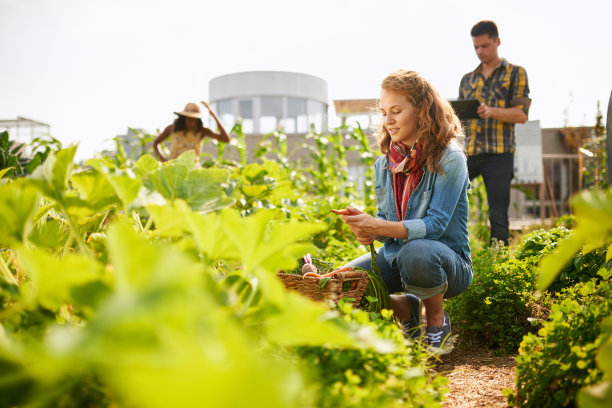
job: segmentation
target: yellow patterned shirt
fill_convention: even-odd
[[[180,131],[178,132],[172,132],[170,136],[171,142],[171,146],[170,159],[175,159],[183,153],[189,150],[195,150],[196,162],[199,162],[199,157],[201,152],[203,136],[201,131]]]

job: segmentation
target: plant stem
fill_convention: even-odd
[[[18,282],[11,272],[7,265],[2,256],[0,256],[0,271],[2,272],[2,276],[4,277],[7,282],[15,285],[18,286]]]

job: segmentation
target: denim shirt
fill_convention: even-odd
[[[471,259],[467,226],[468,212],[468,204],[467,191],[470,187],[467,165],[465,155],[459,146],[451,144],[442,155],[440,162],[443,172],[429,172],[425,164],[420,183],[411,195],[402,221],[407,231],[407,239],[385,238],[384,243],[384,253],[388,263],[392,264],[401,247],[408,241],[416,239],[426,239],[435,240],[443,243],[456,252],[462,259],[471,264]],[[378,211],[377,218],[390,221],[398,221],[393,190],[392,176],[388,168],[386,155],[378,158],[375,164],[375,191],[378,204]]]

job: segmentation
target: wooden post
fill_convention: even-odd
[[[608,105],[607,116],[607,162],[608,178],[608,182],[609,186],[612,186],[612,92],[611,92],[609,101]]]
[[[545,219],[545,208],[544,204],[545,192],[545,180],[543,179],[542,183],[539,184],[539,196],[541,220],[541,224],[544,225]]]
[[[551,184],[548,170],[545,166],[543,169],[543,176],[545,188],[548,195],[550,201],[549,204],[551,212],[551,216],[558,218],[559,216],[556,205],[555,200],[553,187]]]
[[[579,165],[578,172],[579,177],[578,180],[578,190],[581,191],[583,186],[583,181],[584,161],[584,157],[582,153],[578,152],[579,153],[578,162],[578,167]]]

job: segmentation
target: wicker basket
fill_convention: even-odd
[[[359,305],[369,282],[368,273],[363,270],[352,270],[354,271],[339,272],[328,278],[326,282],[321,280],[327,278],[314,277],[310,276],[304,277],[298,273],[290,273],[278,272],[278,276],[288,289],[297,291],[306,296],[316,301],[322,301],[331,300],[335,305],[342,298],[351,298],[355,300],[351,303],[355,306]],[[320,275],[334,270],[330,265],[313,259],[313,263],[317,266]],[[301,270],[302,262],[296,270]]]

